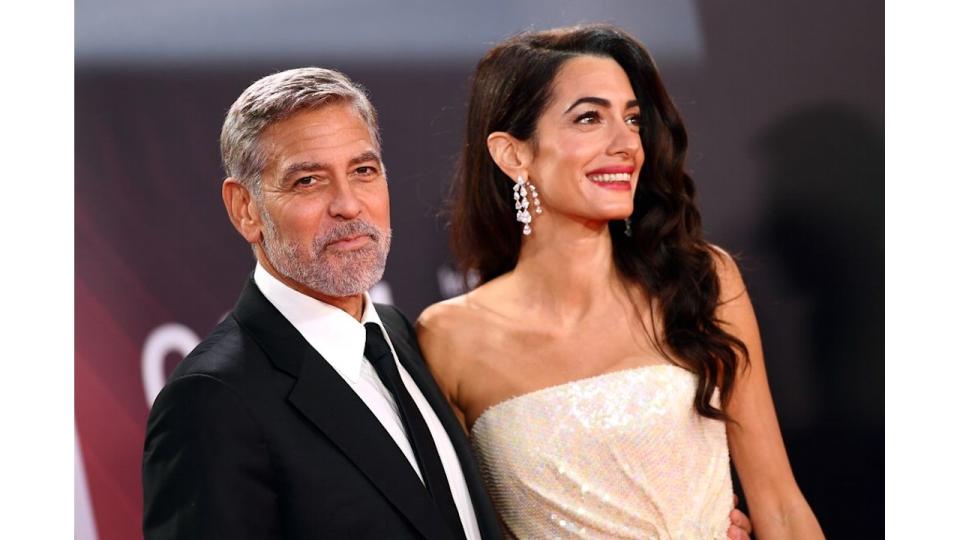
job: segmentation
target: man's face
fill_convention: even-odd
[[[390,243],[389,200],[385,173],[378,149],[365,122],[349,102],[324,105],[319,108],[299,112],[288,118],[269,126],[261,135],[260,144],[268,159],[262,175],[262,192],[260,200],[260,216],[263,222],[261,246],[269,264],[276,272],[310,291],[332,297],[354,296],[371,288],[382,276]]]

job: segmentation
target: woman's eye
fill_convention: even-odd
[[[641,124],[641,119],[639,114],[635,114],[637,115],[631,115],[627,117],[625,121],[628,125],[635,126],[639,127]]]
[[[575,122],[577,124],[591,124],[599,121],[600,118],[598,113],[595,111],[590,111],[580,115],[576,117]]]

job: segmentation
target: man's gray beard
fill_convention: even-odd
[[[362,220],[339,222],[322,234],[315,237],[309,252],[305,254],[299,242],[282,240],[277,227],[265,210],[262,216],[265,225],[263,245],[266,257],[278,272],[289,279],[312,290],[331,297],[344,297],[357,295],[367,291],[382,278],[391,241],[392,230],[381,231],[373,225]],[[347,251],[328,251],[324,248],[330,243],[356,234],[369,234],[374,240],[373,244],[360,249]]]

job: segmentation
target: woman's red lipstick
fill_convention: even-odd
[[[629,191],[631,187],[630,181],[635,168],[631,166],[609,166],[596,169],[588,172],[587,177],[593,184],[606,189]]]

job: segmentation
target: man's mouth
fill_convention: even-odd
[[[333,251],[347,251],[359,249],[374,241],[370,234],[356,234],[354,235],[350,235],[331,242],[326,245],[325,249]]]

